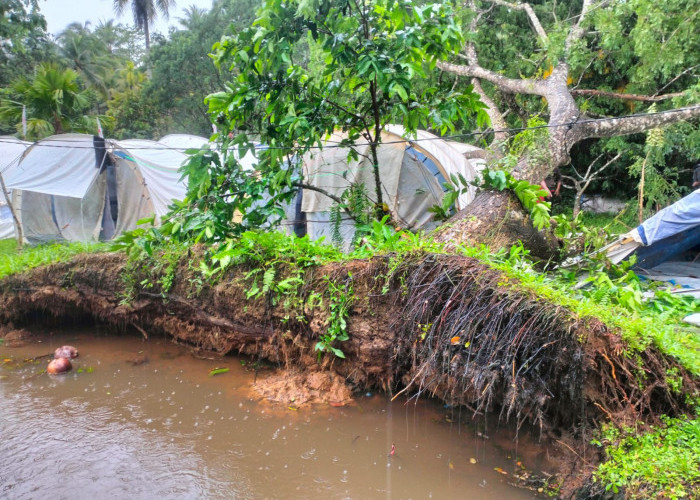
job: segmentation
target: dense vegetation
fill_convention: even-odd
[[[470,1],[464,6],[378,0],[364,3],[266,0],[261,6],[249,0],[216,0],[208,12],[191,7],[179,27],[142,45],[140,31],[108,20],[96,26],[71,24],[55,40],[48,36],[37,0],[11,0],[0,7],[0,36],[7,41],[0,49],[0,134],[22,134],[22,111],[26,108],[28,140],[71,131],[96,133],[98,117],[107,136],[156,138],[174,132],[213,135],[224,151],[200,150],[183,168],[189,179],[187,199],[177,203],[159,228],[146,224],[118,240],[116,248],[128,251],[132,273],[125,280],[148,268],[156,280],[131,281],[123,302],[133,300],[128,291],[151,285],[166,294],[175,279],[176,263],[188,257],[203,282],[214,283],[233,266],[245,267],[248,298],[286,307],[293,320],[305,272],[329,263],[387,255],[391,271],[417,255],[446,254],[445,246],[425,236],[397,230],[386,215],[377,172],[375,186],[349,192],[335,202],[358,222],[354,252],[344,256],[336,247],[260,229],[281,216],[280,202],[288,202],[304,184],[293,161],[338,128],[347,133],[347,146],[366,140],[377,168],[376,146],[387,123],[402,123],[409,132],[424,128],[491,147],[482,186],[484,192],[512,190],[539,229],[553,226],[567,253],[586,254],[578,270],[562,270],[530,258],[521,245],[499,250],[458,245],[449,252],[475,258],[506,275],[508,284],[584,318],[595,317],[622,335],[625,358],[638,359],[651,347],[678,364],[665,372],[664,384],[685,397],[686,416],[651,416],[647,422],[621,425],[612,417],[594,441],[607,455],[594,477],[604,489],[634,496],[692,497],[700,487],[697,395],[684,386],[679,369],[700,377],[700,338],[680,320],[700,305],[642,281],[624,265],[614,267],[594,253],[611,235],[633,227],[638,219],[690,192],[690,169],[700,156],[700,128],[688,120],[664,128],[637,129],[635,134],[584,137],[567,146],[571,161],[560,165],[564,192],[552,200],[553,219],[534,178],[517,175],[524,158],[542,172],[556,165],[548,150],[555,133],[542,128],[555,114],[546,91],[532,93],[520,83],[546,87],[557,80],[575,101],[575,109],[594,120],[694,106],[700,101],[698,14],[691,0],[636,0],[604,3],[540,0],[526,4],[492,0]],[[317,355],[343,358],[349,312],[356,300],[350,277],[343,284],[326,277],[327,290],[304,305],[328,311],[328,329],[316,344]],[[0,277],[69,257],[80,251],[103,249],[81,245],[40,247],[19,253],[3,242]],[[577,216],[583,193],[613,194],[629,202],[624,214],[600,228],[588,215]],[[261,152],[259,173],[247,172],[237,160],[259,141],[271,147]],[[453,178],[447,201],[435,214],[449,218],[452,201],[467,182]],[[191,246],[200,243],[204,249],[191,258]]]

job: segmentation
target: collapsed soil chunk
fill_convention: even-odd
[[[302,372],[295,370],[284,370],[263,376],[258,376],[256,381],[251,387],[253,394],[259,397],[279,404],[292,406],[296,408],[313,404],[325,404],[333,406],[344,406],[352,402],[352,392],[345,379],[336,373],[325,371]]]

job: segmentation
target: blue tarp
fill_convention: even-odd
[[[658,241],[672,236],[695,227],[700,226],[700,189],[699,189],[670,206],[665,208],[642,223],[637,229],[643,244],[646,246],[652,245]]]
[[[642,223],[636,229],[643,246],[636,250],[638,268],[649,269],[667,261],[674,256],[700,245],[700,190],[697,190],[672,205],[662,210]]]

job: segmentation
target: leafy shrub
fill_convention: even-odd
[[[593,442],[599,446],[606,446],[605,451],[607,458],[598,468],[594,477],[603,484],[606,490],[616,493],[624,489],[628,498],[683,498],[696,495],[700,486],[700,420],[687,418],[673,419],[662,416],[663,425],[650,428],[647,432],[641,433],[633,427],[620,429],[609,425],[603,427],[601,439]]]

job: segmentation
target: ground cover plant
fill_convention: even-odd
[[[629,498],[679,498],[696,497],[700,483],[700,418],[685,418],[673,419],[662,416],[660,425],[651,426],[643,431],[633,427],[620,428],[610,425],[603,425],[600,439],[593,442],[598,446],[604,447],[607,460],[601,464],[595,474],[596,480],[603,484],[605,491],[617,493],[624,489]]]
[[[15,240],[1,240],[0,245],[0,278],[13,274],[26,271],[33,268],[59,262],[68,261],[76,255],[82,253],[103,251],[107,249],[106,245],[98,243],[84,243],[80,242],[68,243],[51,243],[30,247],[26,247],[18,252]]]

